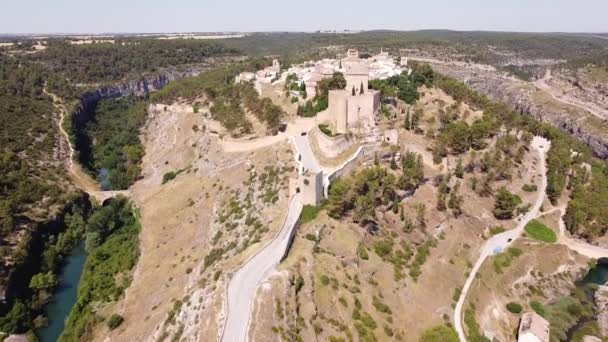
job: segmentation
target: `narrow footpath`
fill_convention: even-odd
[[[68,172],[74,182],[74,185],[94,198],[100,203],[101,203],[110,198],[120,195],[129,196],[129,190],[113,191],[105,191],[101,190],[98,184],[87,174],[83,171],[81,166],[74,162],[75,149],[72,145],[69,135],[64,128],[64,123],[67,113],[64,105],[59,97],[55,94],[48,92],[45,85],[43,89],[44,93],[52,98],[54,107],[59,110],[60,118],[58,125],[59,129],[65,140],[69,148],[68,163]]]

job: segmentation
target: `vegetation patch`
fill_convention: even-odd
[[[533,238],[537,240],[550,243],[554,243],[557,241],[557,237],[554,231],[545,225],[541,222],[537,220],[532,220],[525,226],[525,230],[528,235]]]
[[[523,307],[519,304],[514,302],[510,302],[506,304],[506,309],[510,312],[516,314],[520,314],[523,309]]]
[[[303,224],[313,221],[318,215],[323,208],[324,207],[320,206],[305,205],[303,208],[300,219],[300,223]]]
[[[493,257],[495,271],[499,274],[503,272],[503,268],[510,267],[512,260],[520,256],[523,252],[522,250],[514,247],[509,247],[507,251]]]
[[[437,326],[425,331],[420,338],[420,342],[458,342],[459,340],[458,335],[454,328],[444,325],[440,325],[442,326]]]

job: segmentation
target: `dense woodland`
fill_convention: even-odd
[[[114,82],[128,78],[136,78],[146,74],[159,72],[166,68],[181,67],[191,64],[204,63],[208,57],[235,55],[237,51],[215,42],[200,40],[161,40],[150,38],[148,39],[119,39],[112,43],[105,43],[74,45],[62,40],[49,40],[49,47],[42,52],[33,54],[31,58],[36,61],[41,62],[54,72],[62,75],[73,83]]]
[[[26,261],[31,240],[38,235],[36,229],[32,229],[48,219],[48,215],[54,215],[72,197],[71,188],[65,185],[66,181],[61,162],[57,159],[58,147],[58,133],[53,113],[54,109],[50,98],[44,94],[43,90],[46,71],[39,66],[0,54],[0,114],[1,120],[0,133],[0,287],[4,292],[14,269],[14,265],[21,265]]]

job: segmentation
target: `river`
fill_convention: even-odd
[[[41,342],[55,342],[61,334],[63,330],[65,320],[76,301],[78,287],[83,268],[87,255],[84,247],[84,243],[80,243],[67,257],[64,264],[60,275],[58,288],[54,294],[51,301],[47,306],[46,311],[49,320],[48,326],[37,330],[36,333]]]

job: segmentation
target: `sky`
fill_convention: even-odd
[[[142,33],[160,32],[279,31],[358,30],[387,29],[404,30],[432,29],[553,32],[608,32],[608,0],[372,0],[306,0],[302,1],[276,0],[105,0],[98,1],[66,0],[4,0],[0,14],[0,33],[92,33],[117,32]]]

